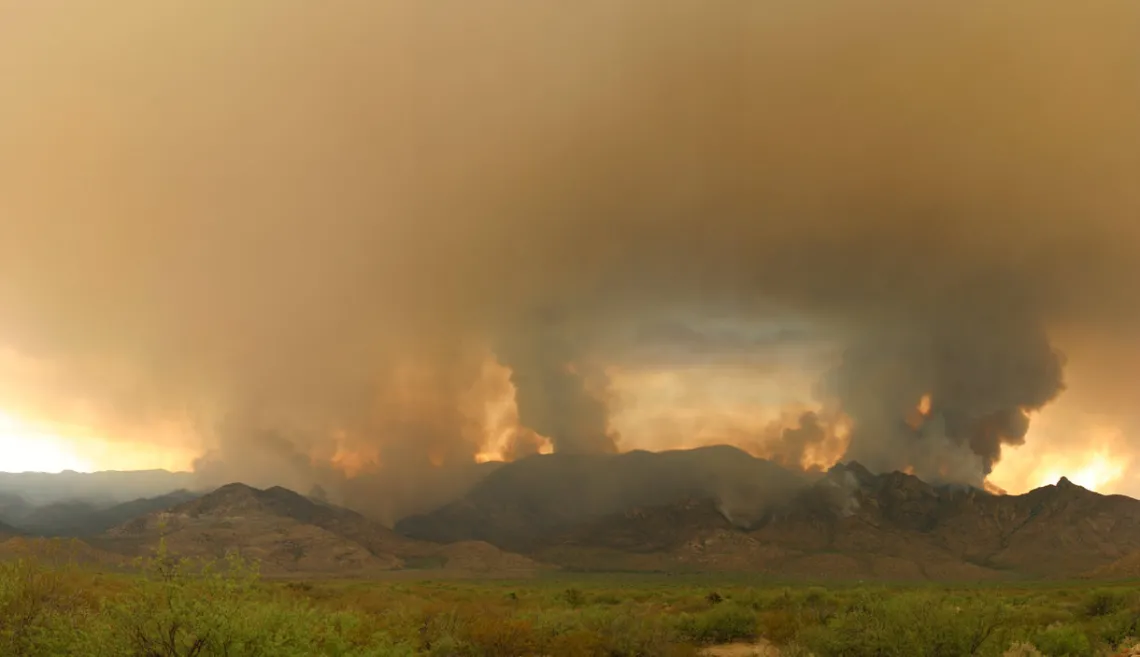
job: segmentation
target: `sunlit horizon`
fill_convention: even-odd
[[[193,460],[197,455],[194,451],[134,442],[113,440],[95,435],[84,427],[30,421],[11,412],[0,410],[0,473],[39,473],[54,474],[69,471],[87,473],[103,471],[166,470],[173,472],[184,472],[192,469]]]
[[[0,472],[32,472],[57,473],[65,471],[92,472],[100,468],[78,455],[74,445],[61,437],[45,433],[7,413],[0,411],[0,448],[4,456],[0,456]]]
[[[0,473],[45,473],[147,470],[190,471],[199,451],[152,444],[121,441],[102,438],[83,428],[29,421],[11,412],[0,411]],[[1050,445],[1047,432],[1057,424],[1035,416],[1034,429],[1025,445],[1007,450],[988,480],[1011,494],[1021,494],[1042,486],[1054,484],[1062,477],[1082,487],[1104,494],[1135,494],[1124,488],[1126,471],[1132,461],[1112,449],[1124,439],[1120,430],[1093,425],[1080,432],[1081,441],[1060,451]],[[634,434],[621,445],[621,451],[653,448]],[[498,450],[484,450],[474,460],[481,462],[501,459]],[[658,445],[657,449],[686,448],[697,445]]]

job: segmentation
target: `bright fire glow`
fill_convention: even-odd
[[[922,396],[912,411],[910,411],[906,419],[907,424],[913,429],[917,429],[921,428],[928,418],[932,409],[932,396],[928,393]]]
[[[1127,487],[1130,482],[1126,476],[1133,459],[1126,432],[1109,418],[1090,416],[1074,411],[1067,412],[1060,406],[1032,416],[1030,434],[1023,446],[1008,448],[990,476],[989,481],[1013,494],[1019,494],[1041,486],[1054,484],[1063,476],[1083,487],[1103,494],[1114,493],[1136,494]]]
[[[370,467],[374,465],[374,460],[364,453],[357,451],[349,451],[340,445],[330,461],[333,466],[343,472],[350,477],[357,476]]]
[[[1117,481],[1123,476],[1127,463],[1121,459],[1115,459],[1103,450],[1087,456],[1082,463],[1074,464],[1077,468],[1066,471],[1056,470],[1045,470],[1038,482],[1038,486],[1054,484],[1063,476],[1067,477],[1071,482],[1091,490],[1098,491]]]

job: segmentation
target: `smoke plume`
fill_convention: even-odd
[[[547,438],[557,451],[606,452],[621,448],[606,373],[638,348],[639,325],[716,318],[743,327],[794,319],[831,335],[844,355],[819,384],[819,403],[841,408],[853,424],[848,455],[876,469],[912,467],[919,476],[979,483],[1007,446],[1025,440],[1030,414],[1062,394],[1064,357],[1052,338],[1061,329],[1075,344],[1130,335],[1136,329],[1140,193],[1140,5],[1134,2],[834,0],[690,3],[679,0],[584,1],[571,3],[248,0],[240,3],[0,2],[0,344],[52,370],[36,387],[1,385],[5,403],[28,413],[69,415],[81,398],[85,417],[113,435],[179,417],[211,448],[198,467],[212,477],[288,483],[393,506],[430,504],[426,491],[461,485],[495,432],[507,453],[534,453]],[[487,415],[505,389],[517,402],[517,427],[500,427]],[[809,416],[782,453],[793,460],[818,439]],[[905,421],[926,394],[931,405],[918,428]]]

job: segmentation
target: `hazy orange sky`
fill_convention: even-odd
[[[712,371],[674,370],[619,373],[613,385],[630,406],[611,420],[623,436],[623,449],[674,449],[719,442],[780,419],[780,409],[804,397],[805,391],[788,385],[795,375],[784,378],[757,377],[753,371],[716,368]],[[1036,417],[1026,446],[1009,450],[988,480],[1014,494],[1056,481],[1061,475],[1098,492],[1140,496],[1140,485],[1129,473],[1135,459],[1126,419],[1086,412],[1071,398],[1064,398]],[[78,471],[146,469],[190,470],[201,453],[191,436],[172,436],[164,442],[126,441],[103,437],[82,427],[30,422],[12,414],[0,414],[0,451],[6,455],[0,471]],[[487,457],[501,458],[500,448],[507,436],[488,435]],[[494,408],[489,412],[514,414],[513,401],[506,399],[507,408]]]
[[[978,484],[985,478],[1015,492],[1067,475],[1098,490],[1140,493],[1130,469],[1137,448],[1136,365],[1140,365],[1140,186],[1140,4],[1134,2],[833,0],[693,3],[686,0],[584,0],[573,3],[255,0],[162,4],[139,0],[0,1],[0,448],[0,469],[193,468],[210,481],[340,483],[347,463],[414,496],[441,472],[496,454],[512,458],[539,451],[596,452],[728,442],[793,463],[855,457],[874,469],[910,468],[923,477]],[[912,422],[921,398],[931,407]]]

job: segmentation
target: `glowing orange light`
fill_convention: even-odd
[[[983,483],[984,490],[992,494],[997,495],[1005,495],[1008,493],[1004,489],[991,482],[987,478]]]
[[[378,454],[356,449],[350,449],[343,444],[339,444],[333,456],[329,459],[329,463],[349,477],[354,477],[364,472],[375,470],[379,465]]]
[[[1045,471],[1039,476],[1038,486],[1054,484],[1063,476],[1079,486],[1095,491],[1100,490],[1122,478],[1127,464],[1125,460],[1113,457],[1103,450],[1085,455],[1082,461],[1075,459],[1067,460],[1063,467],[1056,467]]]
[[[932,409],[932,396],[928,393],[922,396],[914,408],[906,417],[906,422],[911,428],[916,430],[920,428],[929,417]]]

